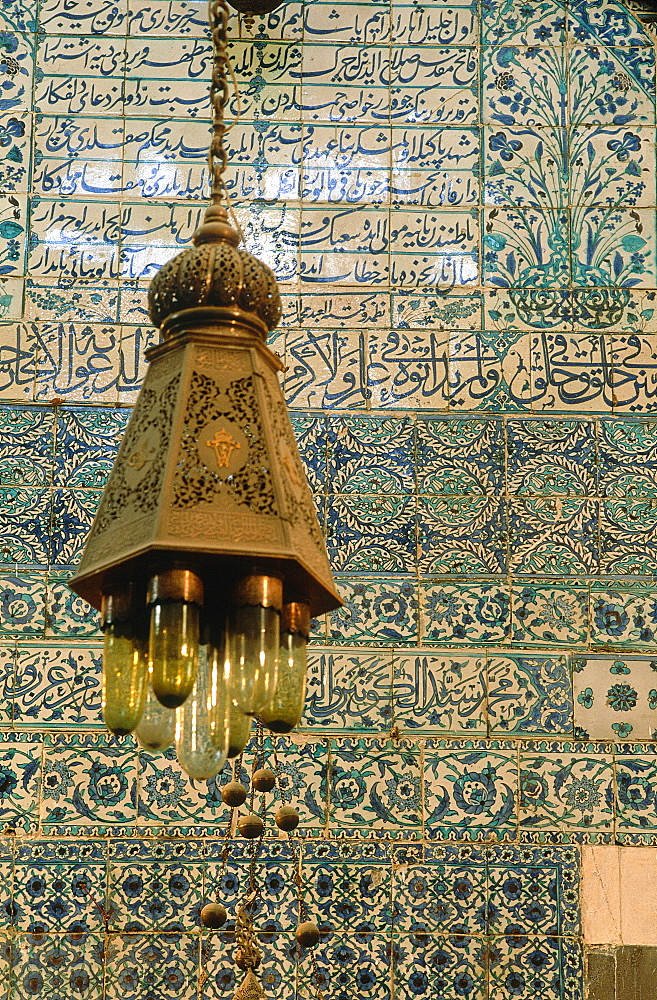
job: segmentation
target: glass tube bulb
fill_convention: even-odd
[[[273,697],[259,713],[260,721],[274,733],[288,733],[298,724],[302,716],[305,698],[307,663],[307,640],[303,634],[284,632],[281,637],[281,643],[277,682]]]
[[[164,707],[158,700],[153,692],[149,673],[149,681],[147,687],[145,707],[140,721],[135,730],[135,735],[140,746],[151,753],[161,752],[173,745],[175,737],[175,711]]]
[[[245,715],[255,716],[272,697],[276,684],[280,638],[280,616],[277,608],[246,604],[234,610],[230,629],[232,678],[231,691],[232,698],[236,705]]]
[[[159,701],[168,708],[175,708],[183,704],[193,687],[198,661],[200,623],[198,605],[183,601],[154,602],[151,609],[149,648],[149,663],[152,673],[153,690]]]
[[[237,705],[231,700],[229,705],[228,726],[228,744],[227,757],[230,759],[237,757],[244,749],[249,741],[253,719],[251,716],[245,715]]]
[[[176,710],[176,753],[182,768],[192,779],[207,780],[217,774],[226,761],[228,718],[228,698],[225,671],[225,657],[222,644],[220,649],[209,645],[201,647],[195,683],[189,696],[183,705]]]
[[[139,722],[146,702],[147,670],[145,643],[135,632],[134,622],[128,621],[115,621],[104,626],[104,642],[102,688],[103,717],[108,729],[116,735],[125,735],[133,731]]]

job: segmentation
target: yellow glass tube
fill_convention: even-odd
[[[110,731],[117,735],[126,735],[134,730],[142,715],[146,701],[147,665],[143,641],[135,636],[133,622],[118,621],[106,625],[104,629],[104,644],[102,686],[102,701],[104,721]]]
[[[227,746],[227,718],[228,704],[224,673],[224,653],[211,646],[203,646],[200,651],[195,683],[189,696],[183,705],[176,710],[176,755],[181,766],[192,779],[207,780],[217,774],[225,762]]]
[[[260,721],[274,733],[288,733],[298,724],[302,716],[305,698],[307,666],[307,640],[303,634],[284,632],[281,639],[277,684],[272,698],[259,713]]]
[[[193,688],[198,662],[200,622],[199,608],[196,604],[183,601],[168,600],[154,603],[151,608],[149,645],[149,667],[152,673],[153,691],[160,702],[167,708],[176,708],[183,704]]]
[[[145,707],[140,721],[135,730],[135,735],[140,746],[151,753],[161,752],[173,745],[175,737],[175,711],[164,707],[155,696],[149,679],[147,690]]]

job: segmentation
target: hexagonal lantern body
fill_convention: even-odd
[[[315,616],[339,606],[317,517],[277,377],[282,362],[265,345],[265,336],[280,316],[280,301],[274,276],[265,265],[237,247],[238,235],[225,224],[225,212],[213,206],[195,238],[198,247],[182,252],[157,274],[150,291],[150,316],[160,326],[164,341],[147,353],[148,371],[99,507],[72,589],[98,609],[104,593],[132,582],[145,590],[151,574],[175,565],[196,571],[204,580],[208,608],[222,605],[234,579],[253,571],[283,576],[287,600],[304,599]]]

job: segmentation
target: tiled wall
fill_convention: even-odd
[[[582,842],[651,845],[657,836],[657,594],[657,428],[657,302],[655,40],[618,0],[485,0],[472,4],[305,1],[256,19],[252,34],[233,16],[231,53],[241,88],[242,120],[229,135],[229,186],[248,246],[276,269],[286,317],[271,343],[285,361],[284,385],[345,607],[314,626],[307,713],[298,735],[277,743],[282,772],[301,812],[308,905],[325,930],[317,956],[327,999],[579,1000],[584,994],[578,872]],[[216,890],[226,815],[215,781],[191,784],[170,757],[152,757],[106,735],[99,714],[100,639],[96,617],[66,589],[144,372],[143,351],[155,339],[145,311],[145,290],[153,272],[191,238],[206,198],[208,47],[204,3],[193,0],[5,0],[0,15],[0,680],[0,998],[231,998],[236,985],[228,939],[199,942],[198,908]],[[271,838],[262,859],[265,980],[269,1000],[309,997],[309,957],[296,954],[289,846]],[[238,898],[246,867],[238,844],[220,883],[229,908]]]

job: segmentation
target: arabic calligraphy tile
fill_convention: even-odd
[[[371,332],[368,338],[368,391],[371,404],[378,408],[446,409],[448,405],[449,342],[446,335],[427,330],[405,332],[393,331]]]
[[[528,581],[524,587],[520,583],[512,590],[513,641],[523,643],[581,644],[587,640],[589,628],[588,613],[588,584],[573,581],[567,586],[558,586]]]
[[[115,3],[102,2],[90,8],[83,0],[71,0],[64,10],[56,0],[45,0],[39,8],[38,26],[46,35],[70,35],[77,31],[84,36],[107,35],[111,36],[124,35],[126,30],[127,0],[119,0]]]
[[[387,731],[392,723],[391,691],[392,687],[392,653],[384,650],[369,650],[361,648],[324,649],[313,646],[309,648],[308,665],[308,686],[303,719],[300,725],[302,730],[373,731]]]
[[[77,567],[51,567],[48,572],[46,619],[46,635],[55,637],[86,638],[101,638],[99,613],[70,590],[67,582],[75,573]]]
[[[517,820],[516,800],[518,776],[516,754],[513,750],[485,749],[481,741],[460,741],[440,740],[425,752],[425,782],[426,812],[425,825],[432,839],[448,829],[457,830],[461,837],[470,840],[484,839],[491,841],[508,839],[515,834]]]
[[[570,51],[569,69],[570,85],[570,113],[572,124],[615,124],[618,118],[635,123],[655,124],[655,62],[654,53],[650,47],[636,48],[584,46],[576,45]]]
[[[397,39],[403,38],[408,45],[434,44],[439,45],[466,45],[475,43],[477,39],[477,20],[475,11],[466,5],[452,5],[438,10],[429,2],[417,2],[407,5],[393,5],[392,38]]]
[[[349,640],[354,639],[372,640],[381,642],[392,641],[408,644],[418,641],[418,602],[415,584],[411,578],[396,577],[385,579],[368,577],[341,577],[336,582],[345,607],[331,613],[329,620],[329,636],[333,639]]]
[[[316,41],[321,42],[344,42],[361,45],[368,45],[387,42],[390,37],[390,14],[384,4],[379,4],[378,9],[376,4],[354,3],[317,3],[306,8],[304,16],[304,39],[306,44],[311,44]]]
[[[327,505],[327,546],[333,569],[338,572],[399,573],[414,572],[416,556],[416,507],[414,498],[393,495],[352,492],[347,494],[330,496]]]
[[[314,294],[303,289],[297,300],[297,312],[290,324],[303,326],[310,323],[319,328],[388,328],[390,324],[390,297],[387,292],[350,290],[336,288],[327,293]]]
[[[125,40],[78,34],[63,35],[59,34],[51,34],[40,39],[38,50],[39,67],[44,75],[52,76],[91,77],[111,77],[115,74],[121,74],[125,67]]]
[[[657,364],[657,350],[653,333],[625,335],[613,334],[613,370],[612,375],[614,408],[624,408],[631,413],[642,412],[653,412],[656,406],[654,399],[657,392],[657,377],[655,371]]]
[[[52,511],[49,562],[56,564],[70,564],[75,562],[86,542],[86,538],[102,495],[101,490],[81,489],[54,489],[52,500]]]
[[[390,169],[372,169],[360,168],[353,170],[330,167],[323,167],[318,169],[302,169],[300,180],[299,195],[308,204],[314,203],[387,204],[390,200]]]
[[[0,644],[0,692],[2,696],[2,706],[0,710],[0,719],[3,724],[11,725],[13,720],[13,691],[15,672],[16,646],[7,636],[2,635],[4,642]]]
[[[481,495],[455,496],[445,494],[418,498],[418,534],[420,571],[424,573],[469,575],[505,573],[507,562],[507,531],[504,501]],[[453,473],[454,469],[441,469],[436,475]]]
[[[5,828],[10,828],[28,833],[36,829],[38,821],[40,776],[42,745],[42,735],[29,733],[11,733],[5,732],[0,735],[0,750],[2,778],[2,794],[0,798],[0,820]]]
[[[650,651],[655,640],[655,625],[656,615],[654,595],[651,590],[638,587],[634,589],[630,586],[616,586],[612,583],[591,586],[591,640],[593,644],[617,647],[629,645],[647,646]]]
[[[486,667],[485,658],[472,655],[464,651],[454,651],[447,657],[436,655],[435,650],[419,650],[395,655],[393,697],[394,724],[406,732],[436,735],[472,735],[485,737],[487,732],[486,713]]]
[[[519,575],[576,576],[597,573],[599,564],[598,546],[599,506],[597,501],[580,498],[559,496],[553,497],[544,496],[509,500],[509,542],[511,570]]]
[[[67,931],[84,936],[90,930],[102,930],[102,915],[99,908],[106,904],[106,846],[97,842],[79,840],[72,843],[61,843],[54,849],[48,841],[33,841],[21,844],[16,855],[13,901],[13,921],[16,929],[37,936],[54,931]]]
[[[48,561],[48,525],[50,517],[50,495],[48,490],[47,489],[0,488],[0,526],[2,537],[2,544],[0,548],[0,561],[22,564],[28,563],[45,565]]]
[[[333,409],[341,407],[357,408],[366,406],[367,390],[365,383],[366,337],[362,331],[342,330],[320,330],[315,332],[305,329],[299,333],[288,331],[286,339],[286,365],[284,388],[286,400],[289,406]]]
[[[197,37],[207,29],[207,18],[197,3],[186,0],[170,0],[164,8],[151,0],[130,0],[128,14],[127,31],[129,35],[138,36],[151,35],[155,36],[184,37],[191,34]],[[228,25],[229,37],[234,38],[238,34],[239,26],[237,13],[231,10]]]
[[[457,418],[420,415],[417,422],[417,436],[418,486],[421,493],[464,495],[499,494],[503,487],[504,467],[504,427],[500,418]]]
[[[515,126],[504,128],[498,123],[483,129],[485,154],[484,169],[484,192],[486,205],[509,206],[523,205],[529,207],[549,206],[563,207],[568,204],[568,175],[563,166],[568,149],[569,135],[566,129],[553,127],[530,128]]]
[[[483,104],[482,113],[484,122],[491,125],[516,126],[527,128],[560,126],[564,124],[567,104],[565,90],[568,76],[567,50],[552,33],[550,29],[541,26],[540,31],[548,35],[537,40],[542,44],[531,44],[527,46],[484,45],[482,49]]]
[[[34,571],[27,571],[23,573],[7,572],[0,574],[0,633],[5,636],[9,635],[22,636],[43,634],[45,623],[46,578],[44,572]]]
[[[73,832],[78,828],[105,831],[134,823],[136,818],[137,753],[132,739],[116,739],[105,731],[96,734],[48,733],[45,738],[46,744],[42,783],[41,824],[45,830],[64,826]]]
[[[11,690],[14,706],[14,723],[23,728],[72,726],[83,724],[89,728],[103,728],[101,713],[101,647],[74,647],[57,645],[39,646],[34,643],[21,643],[17,653],[15,675]]]
[[[448,205],[462,207],[479,203],[479,174],[462,170],[439,171],[435,170],[427,171],[410,170],[394,166],[390,190],[391,205],[397,209],[409,205],[427,207],[438,207]]]
[[[55,397],[81,402],[102,400],[107,403],[116,403],[118,372],[120,364],[120,328],[112,326],[86,326],[79,324],[67,327],[67,336],[62,338],[60,324],[43,323],[38,328],[40,350],[37,367],[35,393],[37,400],[49,402]]]
[[[488,338],[485,334],[477,332],[459,333],[452,334],[450,341],[450,406],[456,410],[485,410],[510,412],[529,408],[531,401],[531,366],[528,341],[521,336],[512,347],[503,343],[501,338]]]
[[[483,5],[481,13],[482,24],[481,28],[483,41],[492,45],[534,45],[548,41],[553,44],[565,41],[565,32],[567,25],[563,3],[558,0],[541,0],[540,4],[522,11],[510,5],[487,3]]]
[[[394,767],[389,756],[389,744],[382,742],[378,745],[362,739],[347,739],[338,741],[334,739],[331,743],[331,759],[328,797],[330,810],[329,821],[332,828],[372,828],[415,837],[419,835],[422,819],[420,755],[407,743],[396,744],[397,751]]]
[[[104,946],[102,933],[74,932],[68,934],[54,933],[41,934],[21,933],[14,936],[11,947],[11,970],[7,967],[6,980],[12,993],[36,996],[40,1000],[53,1000],[64,991],[72,989],[86,1000],[99,997],[103,989],[104,971]]]
[[[464,640],[479,643],[498,643],[508,637],[510,629],[510,603],[508,589],[495,583],[472,584],[456,583],[445,583],[426,578],[421,581],[420,596],[422,640],[425,644],[438,645],[462,644]]]
[[[439,288],[446,288],[450,290],[457,286],[467,287],[479,281],[478,257],[476,251],[465,253],[446,254],[429,252],[423,256],[410,252],[398,254],[392,250],[390,258],[390,280],[392,285],[421,286],[433,285]]]
[[[532,337],[531,358],[532,404],[535,409],[578,412],[583,413],[608,412],[614,400],[612,337],[604,334],[556,333],[544,332]],[[571,303],[579,318],[584,318],[585,308],[590,313],[589,304],[577,299],[577,290],[573,290]],[[603,291],[601,301],[606,301],[606,295]]]
[[[613,754],[604,751],[575,753],[572,744],[561,745],[539,744],[540,752],[536,754],[531,743],[520,747],[520,788],[519,825],[521,830],[588,829],[598,831],[612,830],[614,821],[613,786]]]
[[[493,655],[489,657],[487,667],[487,709],[490,736],[573,735],[573,701],[570,670],[566,656],[558,654],[539,655],[529,652],[510,655]]]
[[[600,653],[593,657],[577,656],[574,661],[573,683],[575,700],[575,720],[579,737],[585,738],[616,741],[620,739],[653,740],[657,731],[657,689],[656,678],[657,666],[654,660],[648,657],[605,655]]]

